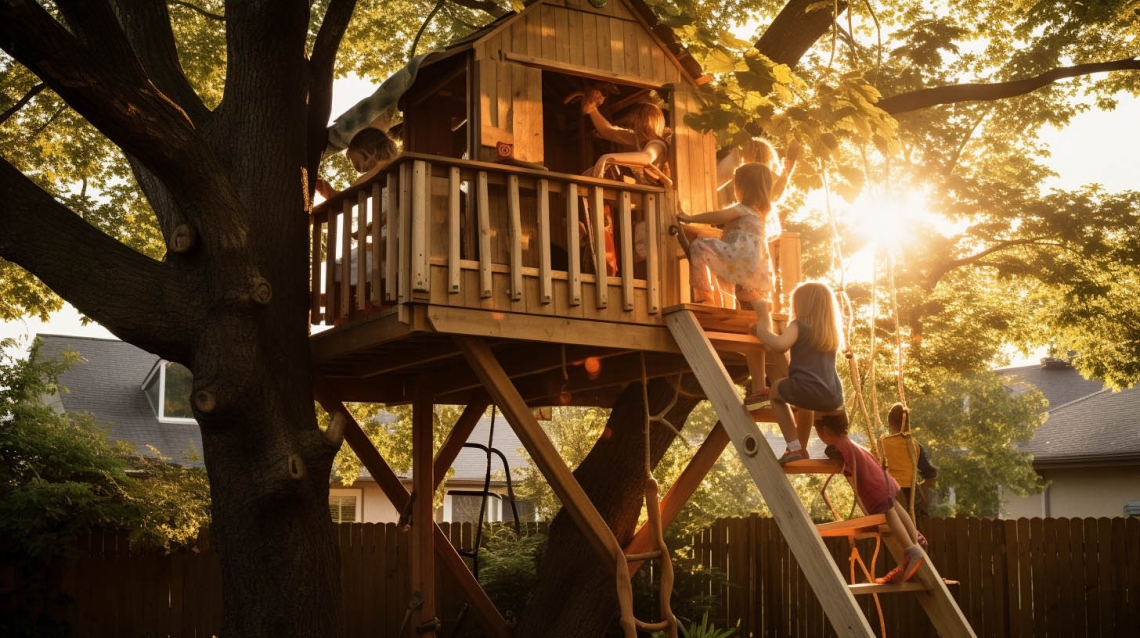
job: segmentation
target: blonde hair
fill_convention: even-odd
[[[769,212],[772,206],[771,193],[775,177],[772,171],[767,167],[759,163],[754,162],[741,165],[734,173],[734,183],[739,195],[740,203],[754,208],[763,213]]]
[[[772,144],[763,138],[752,138],[741,145],[742,157],[745,162],[755,162],[765,166],[774,173],[779,172],[780,160],[776,150]]]
[[[629,117],[631,128],[638,140],[640,147],[652,140],[664,140],[666,127],[664,114],[658,106],[649,102],[641,102],[631,107]]]
[[[834,296],[827,286],[818,282],[807,282],[799,285],[792,293],[792,309],[795,320],[810,327],[808,346],[815,350],[823,352],[838,351],[842,346],[842,336],[839,327],[839,315]]]

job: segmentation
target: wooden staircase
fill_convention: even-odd
[[[743,403],[718,353],[718,348],[737,352],[750,338],[742,317],[725,317],[723,313],[701,312],[701,320],[691,307],[682,306],[665,310],[668,327],[720,419],[724,429],[769,507],[776,522],[836,632],[841,636],[872,637],[874,632],[855,599],[855,595],[906,592],[916,596],[940,635],[946,637],[974,637],[974,632],[928,557],[911,580],[905,583],[875,584],[848,584],[823,543],[823,536],[881,537],[896,561],[902,561],[906,544],[885,531],[885,516],[876,515],[817,526],[811,520],[787,478],[786,473],[835,473],[841,469],[834,463],[814,460],[790,463],[784,468],[760,441],[763,437]]]

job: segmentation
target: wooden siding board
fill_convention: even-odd
[[[572,34],[569,28],[569,11],[563,8],[554,10],[554,21],[555,59],[561,62],[569,63],[571,60],[571,48],[578,48],[573,46]]]
[[[610,34],[611,70],[617,73],[626,73],[625,56],[624,27],[623,21],[611,19],[609,22]],[[604,38],[604,33],[599,35]]]
[[[583,24],[584,20],[587,16],[583,12],[570,10],[566,12],[567,16],[567,27],[565,40],[568,45],[568,56],[567,60],[570,64],[579,65],[583,65],[585,50],[584,44],[586,39],[583,29]]]
[[[541,37],[541,48],[539,54],[548,59],[556,59],[557,39],[558,35],[555,24],[555,8],[545,5],[540,9]]]
[[[640,24],[633,22],[623,22],[623,45],[624,65],[627,73],[631,75],[639,75],[640,66],[638,57],[639,53],[639,49],[638,36],[643,30]]]
[[[581,64],[586,67],[591,68],[599,68],[598,63],[598,47],[595,39],[598,27],[598,22],[597,17],[592,13],[579,13],[581,21],[581,30],[580,37],[576,42],[576,46],[582,50],[582,57]]]

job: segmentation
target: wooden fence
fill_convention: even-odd
[[[930,543],[930,555],[943,576],[961,583],[950,588],[978,635],[1045,638],[1077,636],[1139,636],[1140,624],[1140,518],[1028,520],[930,519],[919,522]],[[220,566],[206,534],[196,551],[167,556],[131,552],[123,535],[94,535],[81,546],[83,555],[65,575],[62,589],[76,600],[70,612],[74,636],[209,637],[221,629]],[[691,541],[692,558],[723,573],[723,578],[708,579],[697,585],[720,600],[711,617],[722,627],[740,622],[741,636],[834,636],[773,520],[754,517],[719,521]],[[391,525],[339,525],[344,609],[350,636],[396,636],[410,596],[408,534]],[[899,637],[935,635],[912,594],[881,596],[886,635]],[[448,574],[441,573],[437,598],[446,636],[451,634],[464,605]],[[470,548],[473,541],[471,525],[442,526],[458,548]],[[844,539],[825,539],[842,571],[848,573],[850,550]],[[873,627],[880,623],[872,598],[861,601]],[[874,541],[859,541],[858,550],[868,563],[874,551]],[[879,575],[891,566],[885,552],[878,562]],[[464,627],[473,631],[478,623],[469,616]]]

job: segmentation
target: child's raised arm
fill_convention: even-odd
[[[782,334],[777,335],[758,323],[753,325],[752,331],[759,340],[772,351],[778,353],[787,352],[798,339],[798,322],[792,321],[785,328]]]
[[[738,218],[748,213],[738,205],[734,205],[727,208],[716,211],[709,212],[696,215],[689,215],[682,213],[677,214],[677,220],[683,223],[697,223],[717,225],[722,225]]]

